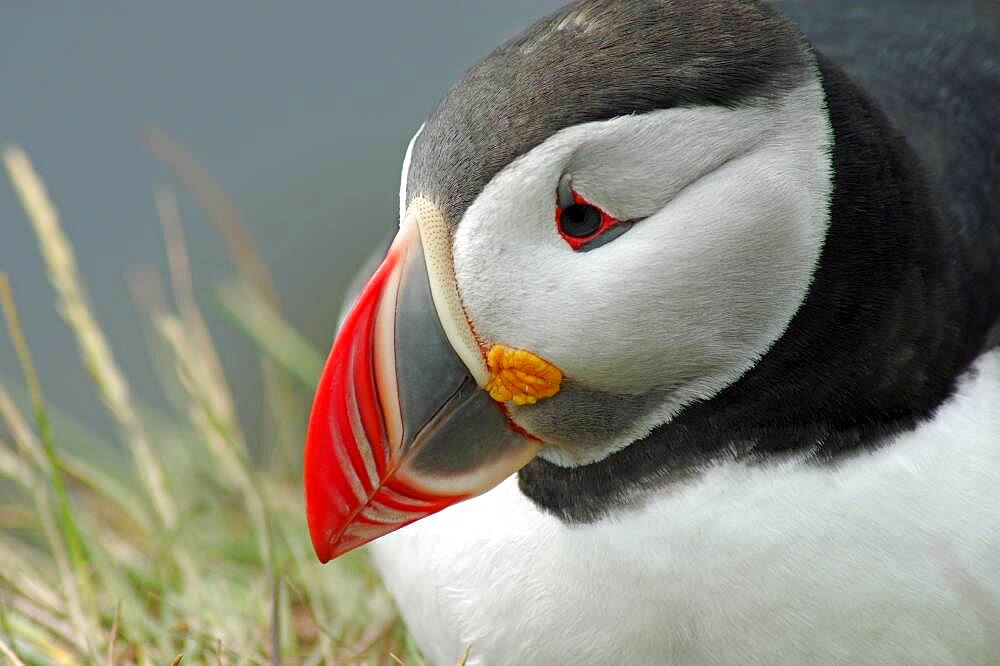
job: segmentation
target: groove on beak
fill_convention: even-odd
[[[305,485],[307,516],[314,549],[324,562],[457,502],[488,490],[528,462],[537,452],[541,444],[512,427],[503,408],[482,389],[488,379],[485,362],[458,302],[450,254],[450,235],[434,204],[419,199],[411,208],[384,261],[363,290],[335,340],[316,393],[308,431],[305,455]]]

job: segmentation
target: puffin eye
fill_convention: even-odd
[[[559,227],[562,233],[572,238],[585,238],[590,236],[600,229],[602,224],[602,212],[594,206],[587,204],[575,203],[562,210],[558,221]]]
[[[620,221],[586,200],[573,189],[571,177],[567,174],[560,179],[556,194],[556,226],[559,233],[569,246],[575,251],[586,252],[606,244],[626,232],[636,220]]]

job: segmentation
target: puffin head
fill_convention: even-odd
[[[642,439],[693,404],[715,396],[751,369],[782,336],[810,288],[829,222],[831,132],[815,60],[798,31],[762,1],[733,0],[707,2],[582,0],[542,20],[465,73],[414,137],[406,151],[400,191],[400,229],[383,262],[355,301],[334,342],[313,406],[304,463],[308,517],[315,550],[323,562],[391,531],[490,488],[535,459],[563,468],[591,466]]]

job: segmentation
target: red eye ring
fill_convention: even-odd
[[[571,190],[573,204],[560,206],[557,194],[557,201],[555,219],[557,230],[567,244],[575,251],[586,251],[593,242],[610,230],[625,223],[607,213],[587,200],[574,190]],[[600,215],[600,221],[593,232],[585,235],[570,233],[563,223],[563,212],[578,206],[586,207],[597,211]]]

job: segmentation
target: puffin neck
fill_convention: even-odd
[[[979,224],[979,243],[942,216],[912,148],[867,97],[840,69],[818,53],[817,58],[834,136],[831,223],[809,293],[785,332],[756,366],[713,398],[688,405],[676,417],[637,442],[597,463],[565,469],[538,458],[520,471],[520,489],[537,504],[567,521],[592,521],[622,506],[639,503],[643,493],[690,477],[710,461],[728,458],[756,462],[807,453],[819,464],[874,447],[927,418],[953,392],[957,379],[988,345],[1000,311],[1000,288],[974,283],[977,245],[997,247],[1000,230]]]

